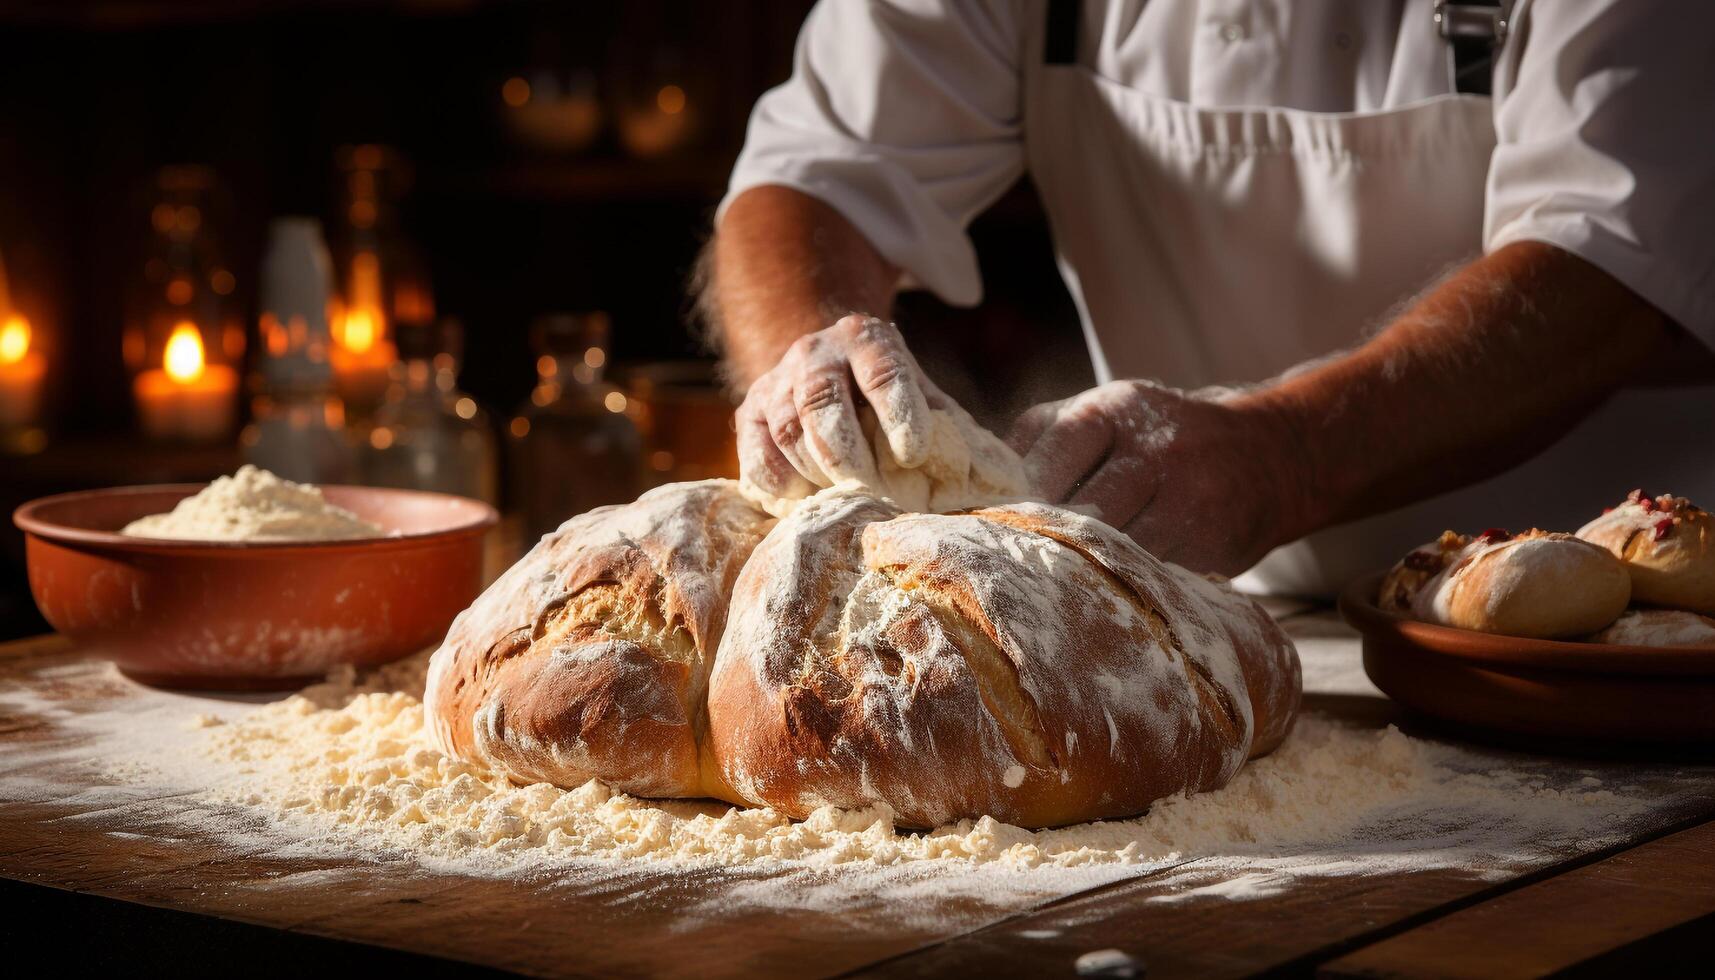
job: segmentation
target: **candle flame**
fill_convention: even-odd
[[[187,383],[195,380],[203,374],[205,359],[203,344],[196,326],[191,321],[181,321],[174,328],[168,339],[164,356],[164,368],[169,378],[180,383]]]
[[[357,309],[349,312],[345,318],[341,345],[353,353],[364,354],[373,347],[377,338],[377,318],[369,310]]]
[[[347,310],[342,320],[338,341],[344,349],[354,354],[365,354],[383,339],[386,325],[381,303],[383,294],[379,258],[374,252],[360,251],[352,257]]]
[[[29,323],[23,316],[15,314],[5,320],[4,325],[0,327],[0,364],[14,364],[22,361],[30,348],[31,340],[31,328]]]

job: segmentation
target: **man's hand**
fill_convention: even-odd
[[[1197,571],[1235,575],[1293,536],[1302,507],[1298,498],[1308,480],[1295,470],[1303,456],[1290,450],[1290,434],[1274,415],[1226,392],[1187,393],[1144,381],[1128,380],[1109,383],[1061,401],[1038,405],[1021,416],[1009,440],[1024,457],[1033,486],[1048,502],[1093,507],[1103,521],[1126,532],[1154,555]]]
[[[741,477],[775,496],[798,497],[849,479],[877,484],[876,463],[858,420],[859,404],[871,405],[894,457],[905,467],[919,465],[928,453],[930,428],[929,407],[944,405],[946,398],[923,374],[894,324],[852,313],[826,329],[796,339],[776,366],[754,381],[736,415]]]

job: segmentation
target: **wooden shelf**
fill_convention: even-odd
[[[11,489],[27,492],[31,496],[74,489],[129,484],[190,482],[204,482],[237,469],[242,457],[236,443],[203,446],[148,442],[139,436],[120,433],[95,437],[78,437],[52,442],[42,452],[28,456],[6,458],[12,463],[8,482]]]
[[[574,157],[559,161],[536,161],[463,171],[421,175],[421,191],[431,194],[478,195],[552,202],[581,202],[603,200],[672,200],[715,203],[724,191],[732,161],[703,154],[657,161],[644,161],[606,157]]]

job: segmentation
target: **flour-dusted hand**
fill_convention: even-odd
[[[1019,419],[1008,442],[1023,455],[1031,483],[1044,500],[1092,510],[1104,522],[1123,531],[1156,556],[1198,571],[1238,574],[1294,534],[1305,482],[1303,458],[1290,450],[1290,434],[1274,414],[1226,391],[1184,392],[1146,381],[1126,380],[1099,386],[1067,399],[1034,406]]]
[[[930,408],[947,404],[947,399],[924,375],[894,324],[852,313],[830,327],[797,340],[777,365],[752,385],[736,416],[742,481],[770,496],[793,499],[839,483],[853,481],[872,486],[878,484],[877,465],[859,418],[859,407],[870,406],[896,460],[905,467],[920,465],[927,457],[932,437]]]

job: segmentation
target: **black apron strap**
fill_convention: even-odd
[[[1082,0],[1048,0],[1043,61],[1045,65],[1071,65],[1076,63],[1078,35]]]
[[[1451,73],[1455,91],[1465,94],[1491,95],[1494,60],[1506,39],[1511,4],[1500,0],[1467,0],[1458,3],[1437,0],[1433,8],[1435,22],[1439,35],[1449,44]]]

